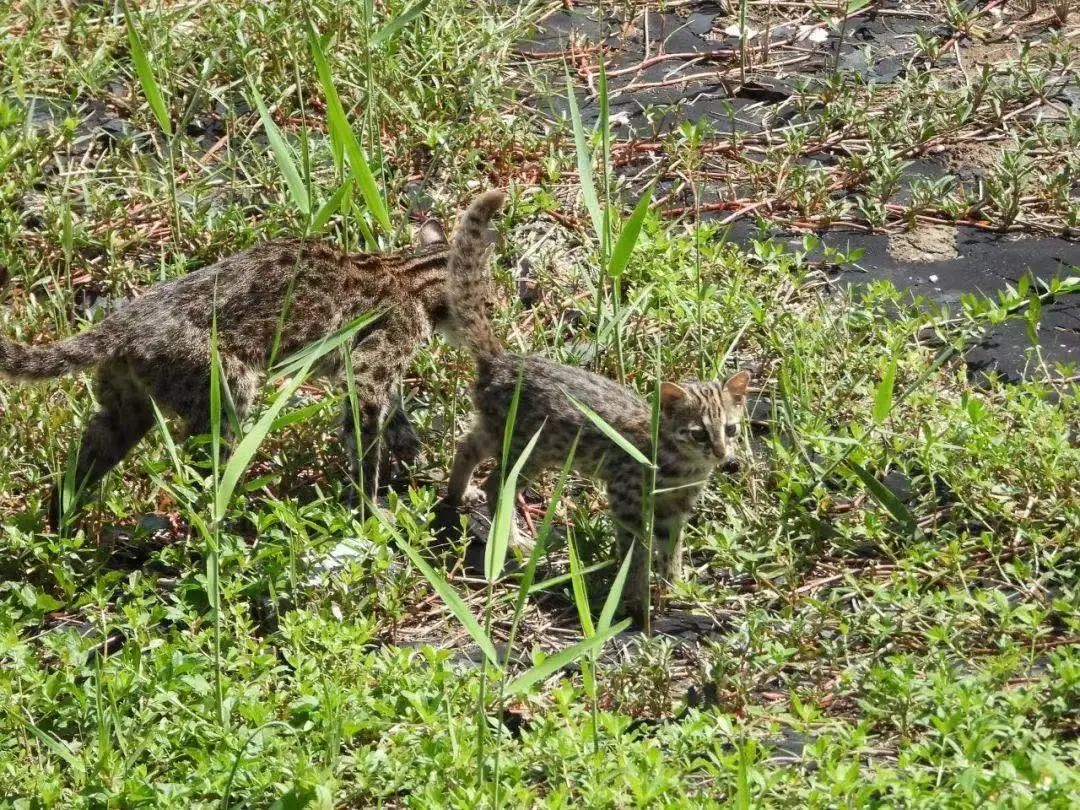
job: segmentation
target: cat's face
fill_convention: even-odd
[[[746,392],[750,377],[749,372],[741,371],[723,382],[711,382],[663,383],[661,387],[661,411],[664,421],[661,428],[666,441],[673,443],[681,456],[691,462],[705,466],[721,466],[729,472],[738,469],[739,427],[745,413]]]

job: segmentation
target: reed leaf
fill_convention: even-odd
[[[627,267],[634,248],[638,240],[644,219],[648,212],[651,202],[654,185],[650,185],[640,199],[625,224],[613,249],[608,268],[608,274],[613,278],[620,277]]]
[[[250,89],[255,102],[266,134],[276,161],[285,179],[294,203],[305,216],[310,216],[310,201],[307,188],[293,157],[292,151],[270,115],[258,90],[252,85]]]
[[[317,31],[307,22],[309,44],[326,101],[329,130],[332,140],[339,144],[348,162],[354,179],[361,192],[367,206],[384,232],[390,233],[391,225],[385,205],[367,161],[346,116],[338,94]]]
[[[419,0],[403,12],[396,16],[383,26],[371,37],[370,45],[378,45],[388,41],[399,31],[423,13],[429,4],[431,0]]]
[[[167,137],[172,137],[173,129],[161,91],[155,77],[142,42],[131,15],[127,0],[123,4],[123,10],[126,22],[129,45],[137,76],[144,94],[161,129]]]
[[[492,522],[485,554],[485,577],[489,583],[494,583],[501,576],[505,561],[509,540],[514,528],[514,503],[517,491],[517,483],[524,465],[536,444],[544,427],[543,423],[529,441],[502,482],[497,505],[493,505],[495,516]]]
[[[646,467],[653,467],[652,462],[644,456],[640,450],[624,437],[589,406],[578,400],[565,390],[564,393],[573,405],[577,408],[610,439],[639,463]]]
[[[526,692],[535,684],[546,679],[576,660],[592,652],[602,646],[606,641],[624,631],[632,623],[629,618],[616,625],[580,641],[548,657],[543,661],[510,681],[505,688],[505,695],[512,697]]]
[[[592,168],[592,157],[588,146],[574,89],[568,71],[567,73],[567,96],[575,142],[580,182],[583,197],[599,243],[604,245],[604,220],[597,195]]]

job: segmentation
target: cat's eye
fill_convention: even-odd
[[[738,434],[738,424],[727,424],[725,427],[725,436],[728,438],[735,438]]]
[[[710,438],[707,430],[703,426],[697,425],[690,428],[689,432],[690,436],[694,441],[703,442],[709,442]]]

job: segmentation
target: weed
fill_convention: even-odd
[[[446,525],[438,487],[465,412],[469,362],[441,343],[423,350],[403,394],[426,439],[424,459],[384,502],[358,513],[343,506],[347,461],[330,437],[340,400],[304,381],[313,353],[281,360],[262,407],[227,453],[219,437],[177,441],[166,423],[109,480],[103,500],[59,536],[42,533],[43,500],[88,409],[79,377],[45,387],[0,384],[0,779],[6,804],[30,806],[628,806],[647,805],[1070,806],[1080,789],[1075,717],[1080,678],[1075,492],[1080,491],[1078,368],[1033,356],[1027,379],[1012,385],[964,366],[964,353],[999,326],[1046,339],[1049,309],[1080,292],[1076,269],[959,297],[946,307],[911,300],[884,281],[842,288],[830,273],[861,258],[809,233],[836,224],[886,232],[922,224],[1075,235],[1079,226],[1075,48],[1069,4],[1052,3],[1039,33],[1002,4],[1003,45],[984,41],[993,8],[928,0],[893,56],[905,68],[889,82],[835,70],[856,37],[858,3],[786,4],[730,3],[741,47],[662,65],[648,138],[615,136],[637,68],[586,38],[555,58],[515,50],[546,9],[538,4],[313,1],[303,7],[275,0],[259,4],[9,3],[0,7],[0,332],[30,343],[80,331],[127,295],[274,235],[318,235],[350,249],[408,243],[407,213],[454,215],[480,186],[516,187],[495,267],[501,288],[529,260],[539,304],[510,303],[497,316],[510,345],[575,363],[584,357],[648,395],[659,377],[711,376],[736,361],[760,368],[745,471],[711,484],[687,533],[689,581],[674,590],[649,639],[625,635],[614,614],[626,561],[577,555],[611,536],[601,495],[567,471],[526,491],[520,519],[540,540],[528,560],[509,558],[509,497],[497,503],[482,563],[469,568],[457,516]],[[702,118],[693,99],[737,77],[746,85]],[[657,56],[656,6],[625,6]],[[572,99],[568,123],[543,117],[551,87]],[[775,104],[741,97],[786,76]],[[968,150],[992,157],[964,172],[947,161]],[[868,30],[902,10],[865,5]],[[570,18],[610,30],[583,5]],[[217,409],[228,418],[228,398],[215,373]],[[752,28],[764,29],[762,48],[747,46]],[[941,172],[910,177],[927,160]],[[800,26],[773,24],[788,9]]]

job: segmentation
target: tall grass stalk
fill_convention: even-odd
[[[522,387],[524,365],[520,363],[514,390],[504,425],[503,441],[500,456],[499,473],[501,477],[497,503],[489,504],[491,524],[485,550],[485,571],[486,587],[484,607],[485,632],[490,635],[495,581],[501,575],[510,538],[514,530],[514,519],[516,492],[516,479],[527,456],[532,450],[542,430],[543,425],[531,439],[526,450],[516,462],[511,470],[507,471]],[[477,771],[480,776],[482,785],[485,777],[484,760],[484,748],[487,730],[486,711],[486,694],[487,683],[486,672],[482,672],[479,689],[477,719]],[[494,806],[498,806],[498,779],[500,746],[496,745],[492,783]],[[504,678],[500,678],[500,693]]]
[[[365,22],[364,32],[375,31],[367,37],[364,50],[365,56],[365,124],[362,139],[371,138],[369,152],[375,155],[383,188],[386,189],[385,163],[380,135],[379,90],[375,82],[372,56],[375,48],[382,48],[392,44],[394,38],[408,25],[423,14],[431,0],[420,0],[393,17],[377,30],[374,30],[374,0],[364,0],[363,5]]]
[[[603,53],[601,49],[599,60],[598,91],[599,114],[596,128],[600,137],[600,178],[596,180],[592,168],[594,160],[580,112],[568,67],[566,67],[567,95],[583,197],[596,237],[600,265],[595,288],[596,333],[598,345],[609,330],[605,325],[609,288],[611,295],[611,332],[616,354],[616,374],[619,382],[625,384],[626,374],[622,329],[621,302],[621,279],[640,234],[642,224],[650,206],[653,184],[648,187],[629,218],[621,227],[618,240],[613,242],[613,203],[611,197],[611,153],[610,102]]]
[[[123,10],[127,30],[129,46],[137,77],[154,116],[165,137],[168,166],[167,181],[170,198],[174,242],[178,242],[181,235],[179,212],[176,188],[175,143],[174,129],[160,88],[151,65],[141,38],[133,20],[127,0],[123,0]]]
[[[309,44],[326,102],[329,131],[335,154],[344,156],[348,163],[353,179],[360,190],[368,209],[383,232],[389,234],[392,229],[385,202],[354,132],[349,124],[339,97],[323,48],[322,41],[309,19],[305,19]],[[371,248],[377,247],[373,232],[362,217],[358,217],[357,222]]]
[[[660,410],[661,406],[660,395],[663,377],[660,342],[657,342],[654,384],[651,400],[651,463],[643,469],[644,491],[646,495],[643,505],[644,513],[642,517],[646,548],[646,580],[651,583],[653,553],[656,480],[660,437]],[[651,636],[651,598],[646,604],[643,619],[643,629],[646,636]]]
[[[502,579],[506,554],[514,527],[514,504],[520,474],[544,427],[534,434],[507,470],[521,388],[520,374],[504,428],[500,488],[497,503],[489,505],[493,516],[485,554],[485,595],[482,620],[475,616],[453,588],[397,530],[381,512],[372,506],[372,512],[434,588],[483,653],[489,666],[481,670],[476,719],[477,771],[481,789],[488,783],[488,770],[485,766],[489,717],[488,699],[490,670],[497,676],[495,709],[500,729],[506,699],[523,693],[579,658],[591,660],[603,643],[629,626],[629,619],[613,626],[611,622],[620,600],[630,558],[625,561],[607,598],[598,627],[593,625],[586,598],[579,600],[579,612],[583,633],[583,640],[552,655],[512,679],[507,680],[515,643],[528,596],[536,590],[534,586],[536,566],[547,546],[556,511],[571,470],[577,443],[575,439],[564,465],[539,533],[517,586],[510,632],[504,655],[500,658],[491,637],[492,620],[497,602],[495,587]],[[499,806],[500,744],[496,740],[491,775],[493,805]],[[575,562],[574,593],[585,595],[581,567]],[[590,690],[594,714],[594,737],[598,738],[597,695],[594,681]],[[590,668],[583,662],[583,671]]]
[[[278,418],[296,391],[307,379],[316,363],[328,352],[337,350],[353,339],[357,331],[378,318],[378,314],[365,314],[334,334],[286,358],[270,375],[271,382],[290,376],[290,380],[281,388],[271,404],[245,434],[237,420],[220,359],[215,301],[211,325],[209,400],[209,417],[211,468],[210,488],[212,496],[208,521],[203,519],[196,504],[197,493],[174,487],[170,489],[186,507],[189,520],[204,543],[206,563],[206,587],[213,623],[214,710],[219,728],[227,728],[222,660],[221,557],[223,526],[237,486],[261,444],[271,432],[292,422]],[[162,414],[155,403],[154,412],[165,441],[167,451],[178,474],[182,474],[183,466]],[[231,424],[235,445],[222,466],[223,445],[222,424],[224,418]],[[308,416],[315,410],[302,409]]]
[[[740,48],[740,84],[746,84],[747,78],[747,30],[748,0],[739,0],[738,28],[739,32]]]
[[[221,646],[220,573],[221,523],[223,516],[216,507],[221,489],[220,461],[221,435],[221,366],[218,345],[217,316],[217,291],[215,286],[211,328],[211,360],[209,400],[212,470],[212,484],[215,495],[210,531],[206,533],[206,573],[208,597],[213,616],[214,660],[214,689],[216,717],[220,727],[225,728],[224,693],[222,679]]]

